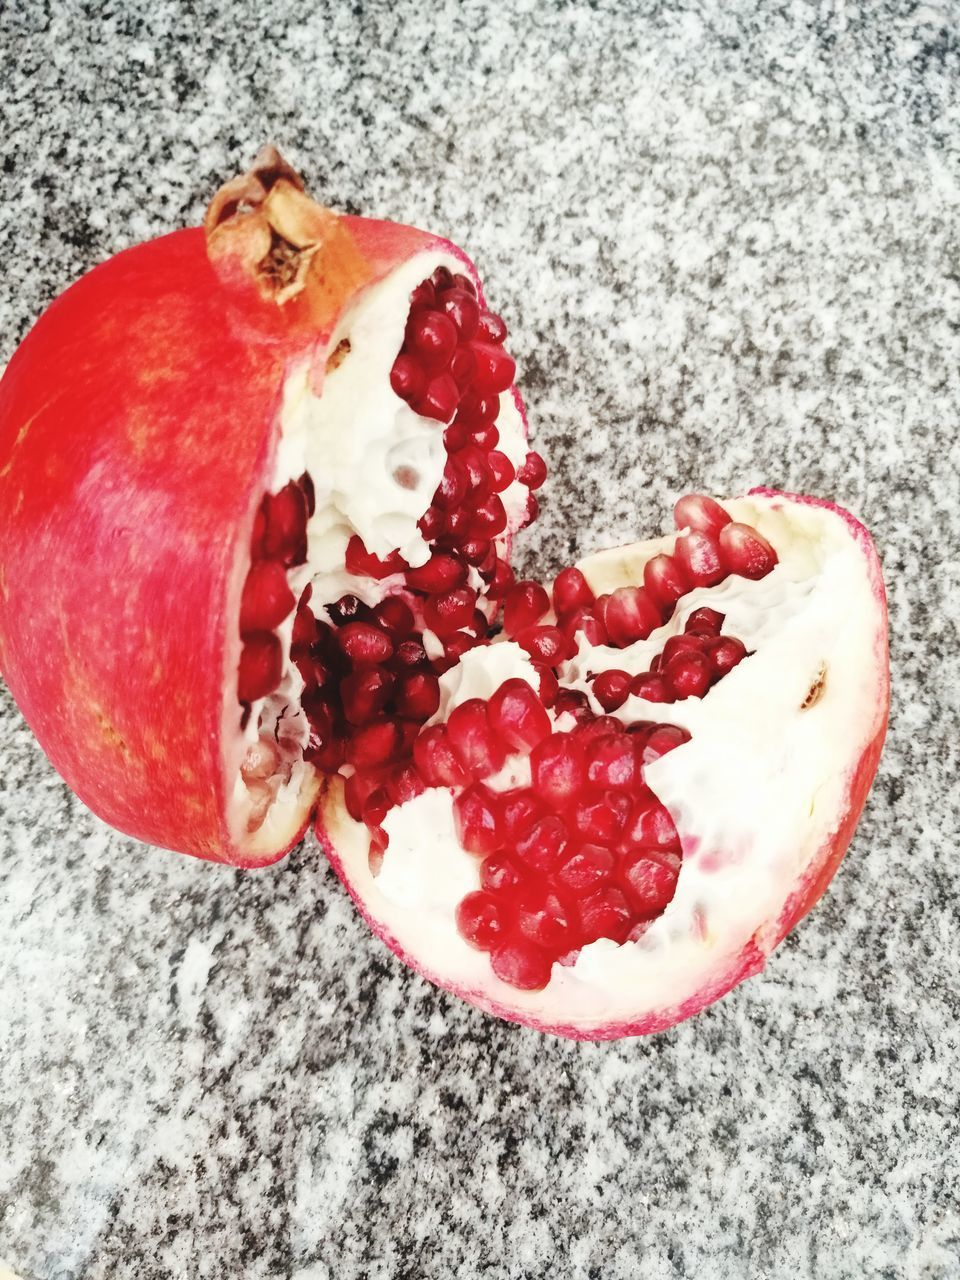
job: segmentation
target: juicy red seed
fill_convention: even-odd
[[[446,725],[450,741],[463,765],[474,777],[481,778],[497,772],[503,765],[506,753],[503,745],[491,726],[488,718],[486,704],[479,698],[466,700],[451,711]]]
[[[634,909],[639,915],[647,917],[659,915],[673,899],[681,864],[680,858],[674,853],[642,848],[626,856],[620,867],[620,876]]]
[[[449,511],[458,507],[468,492],[468,482],[465,472],[455,459],[448,457],[440,483],[434,495],[433,502],[444,511]]]
[[[561,689],[554,704],[553,709],[555,715],[570,714],[577,722],[585,722],[592,719],[593,715],[587,695],[578,690]]]
[[[659,554],[646,563],[643,574],[644,587],[650,597],[658,606],[664,615],[671,611],[674,605],[690,588],[690,584],[678,560],[673,555]]]
[[[683,654],[703,653],[710,637],[697,633],[685,633],[672,636],[665,642],[663,650],[659,656],[660,660],[658,670],[662,671],[674,658]]]
[[[428,596],[423,602],[423,615],[425,624],[439,636],[446,637],[471,623],[477,599],[476,592],[467,587],[460,587],[435,596]]]
[[[701,531],[716,535],[726,525],[731,522],[731,518],[721,505],[707,495],[690,494],[680,498],[675,505],[674,510],[675,525],[677,529],[687,528]]]
[[[498,314],[484,310],[481,315],[479,325],[479,333],[486,341],[494,343],[502,343],[507,335],[507,329],[505,323]]]
[[[379,785],[375,778],[369,774],[354,773],[344,781],[344,797],[346,806],[350,815],[357,821],[361,821],[363,814],[363,808],[368,798]]]
[[[402,670],[414,669],[429,664],[426,653],[421,641],[414,639],[409,639],[400,643],[397,648],[395,660],[396,666]]]
[[[424,565],[406,570],[406,582],[411,588],[432,594],[446,592],[465,583],[467,576],[467,569],[460,557],[448,552],[437,552]]]
[[[693,586],[709,586],[717,584],[726,576],[727,571],[723,563],[717,538],[709,532],[693,530],[689,533],[676,539],[675,554]]]
[[[448,372],[442,372],[431,378],[421,396],[415,401],[414,408],[418,414],[448,424],[454,416],[460,397],[460,390],[454,377]]]
[[[712,636],[719,636],[725,615],[707,607],[702,607],[693,611],[687,619],[684,628],[684,632]]]
[[[394,702],[397,713],[404,717],[426,720],[436,712],[439,706],[440,696],[439,681],[434,673],[426,671],[410,673],[401,677],[396,688]]]
[[[463,655],[471,649],[477,647],[480,642],[478,638],[469,632],[459,631],[450,636],[443,639],[444,661],[436,660],[436,669],[441,674],[459,662]]]
[[[266,528],[263,537],[263,548],[266,557],[279,560],[288,566],[304,563],[307,555],[306,529],[307,519],[307,502],[306,497],[299,485],[292,481],[276,494],[266,496],[263,501]]]
[[[778,561],[777,555],[769,542],[750,526],[738,523],[728,523],[720,532],[719,538],[721,558],[728,572],[755,580],[762,578],[774,568]]]
[[[602,736],[587,747],[587,778],[593,786],[626,789],[634,787],[641,779],[640,764],[634,743],[627,734]]]
[[[635,677],[631,685],[631,693],[650,702],[659,703],[670,703],[676,700],[672,688],[660,674],[647,673]]]
[[[592,692],[606,713],[618,709],[626,700],[629,695],[632,677],[622,670],[612,669],[599,673],[592,682]]]
[[[391,798],[386,788],[378,785],[368,796],[363,805],[362,812],[363,821],[372,827],[380,826],[388,810],[391,806]]]
[[[514,573],[507,561],[498,557],[495,566],[494,571],[487,594],[491,600],[502,599],[514,582]]]
[[[315,616],[309,606],[312,595],[312,585],[308,584],[301,596],[297,606],[297,611],[294,622],[291,642],[292,646],[311,645],[317,637],[317,622]]]
[[[515,360],[499,345],[475,340],[469,345],[476,359],[476,369],[473,382],[475,388],[488,395],[506,391],[512,384],[516,371]]]
[[[655,628],[661,624],[661,617],[657,607],[642,588],[628,586],[619,588],[610,594],[600,597],[598,606],[610,643],[618,647],[624,647],[638,640],[647,638]]]
[[[283,662],[282,646],[277,636],[269,632],[255,632],[246,637],[241,652],[238,674],[238,697],[241,702],[252,702],[265,697],[277,687],[282,676]]]
[[[352,535],[348,542],[345,557],[345,564],[348,572],[358,575],[364,575],[380,579],[404,570],[405,564],[397,551],[391,552],[384,560],[367,551],[359,536]]]
[[[542,456],[531,450],[526,456],[525,460],[517,472],[517,479],[531,490],[539,489],[547,478],[547,468]]]
[[[559,808],[573,801],[585,781],[586,767],[584,758],[578,743],[568,736],[554,735],[537,745],[531,756],[531,766],[533,786],[538,795],[550,805]]]
[[[369,611],[366,605],[355,595],[347,594],[342,597],[333,604],[327,606],[327,612],[334,625],[338,627],[367,615]]]
[[[478,535],[472,530],[472,510],[465,505],[450,512],[447,517],[444,524],[444,534],[448,541],[457,545],[476,536],[483,536],[482,532]]]
[[[534,660],[549,665],[556,665],[566,656],[567,644],[564,635],[557,626],[545,625],[526,628],[517,634],[516,640],[531,656]]]
[[[578,895],[591,892],[610,880],[615,866],[615,858],[609,850],[601,846],[593,844],[585,844],[578,849],[562,866],[557,873],[557,879],[564,888]]]
[[[351,724],[359,726],[368,723],[381,714],[394,689],[394,676],[376,667],[365,667],[351,673],[340,683],[340,694],[344,715]]]
[[[272,631],[291,613],[296,602],[288,583],[285,568],[281,563],[271,560],[260,560],[252,564],[245,580],[240,609],[240,629],[242,634],[260,631]]]
[[[550,734],[550,720],[543,704],[532,687],[524,680],[516,678],[507,680],[495,692],[488,702],[488,715],[491,726],[508,748],[514,750],[531,749]]]
[[[407,323],[406,341],[428,371],[437,371],[446,367],[457,345],[458,338],[456,326],[450,318],[439,311],[413,308]]]
[[[574,656],[578,649],[577,637],[581,634],[590,647],[606,644],[608,639],[606,630],[601,620],[590,609],[580,609],[564,620],[562,629],[567,640],[569,655]]]
[[[521,939],[514,939],[493,950],[491,954],[491,966],[496,976],[509,985],[524,990],[538,990],[546,987],[550,979],[552,962],[543,950]]]
[[[501,825],[499,796],[481,783],[477,782],[460,793],[454,801],[454,820],[460,844],[467,852],[484,857],[494,852],[501,843]]]
[[[726,674],[736,666],[746,655],[746,647],[740,640],[732,636],[717,636],[709,641],[705,651],[706,656],[710,662],[714,672],[718,677]]]
[[[505,529],[507,524],[507,515],[501,498],[496,493],[490,493],[474,509],[469,525],[470,531],[475,538],[482,538],[491,539],[502,533]]]
[[[571,914],[560,898],[554,893],[541,887],[522,896],[517,910],[517,925],[519,933],[530,942],[554,953],[563,952],[572,942],[573,924]]]
[[[451,742],[446,728],[440,724],[424,729],[413,744],[413,753],[416,766],[427,784],[435,786],[459,786],[467,781],[467,775]]]
[[[484,860],[480,872],[480,881],[483,888],[500,894],[512,894],[525,883],[526,873],[515,860],[507,854],[500,852],[491,855]]]
[[[515,469],[507,456],[499,451],[492,449],[488,454],[487,460],[491,478],[491,487],[496,494],[502,492],[513,482],[515,475]]]
[[[642,760],[644,765],[652,763],[656,759],[688,741],[690,736],[686,731],[675,726],[663,725],[655,729],[646,740],[642,753]]]
[[[358,769],[365,769],[386,763],[396,752],[400,743],[400,731],[394,721],[386,720],[359,728],[346,745],[347,760]]]
[[[489,893],[477,891],[467,895],[459,904],[456,911],[456,923],[461,934],[470,945],[482,951],[489,951],[503,939],[506,932],[506,922],[503,908]]]
[[[425,280],[413,290],[410,300],[412,307],[420,306],[429,307],[434,305],[436,296],[434,287],[431,280]]]
[[[337,640],[344,653],[355,662],[378,664],[388,660],[394,655],[394,642],[382,629],[365,622],[348,622],[337,631]]]
[[[615,735],[623,735],[624,727],[618,719],[610,715],[605,715],[596,717],[592,717],[577,726],[574,732],[582,745],[593,742],[599,738]]]
[[[446,266],[438,266],[431,276],[431,280],[438,294],[444,290],[453,287],[454,283],[454,276]]]
[[[486,561],[490,554],[492,543],[487,539],[471,540],[461,544],[460,552],[466,564],[478,567]]]
[[[516,840],[515,849],[517,855],[525,865],[541,873],[551,873],[564,861],[568,844],[568,831],[562,820],[554,815],[549,815],[534,822],[532,826]]]
[[[469,437],[467,429],[457,422],[444,427],[444,447],[448,454],[454,453],[468,444]]]
[[[582,572],[575,567],[569,567],[560,571],[554,580],[552,590],[553,605],[558,618],[565,619],[580,610],[589,610],[595,602],[595,596]]]
[[[544,666],[534,663],[535,670],[537,671],[539,684],[539,696],[545,707],[553,707],[559,692],[559,683],[555,674],[548,666]]]
[[[373,609],[374,617],[381,626],[396,636],[408,636],[413,631],[415,623],[413,612],[403,599],[397,596],[393,596],[385,599]]]
[[[487,424],[471,432],[470,439],[477,448],[488,454],[499,442],[499,430],[494,424]]]
[[[473,280],[467,275],[460,273],[453,274],[453,283],[459,288],[463,289],[472,296],[477,297],[477,289]]]
[[[471,621],[467,625],[467,629],[471,632],[479,639],[485,640],[489,637],[490,629],[490,624],[485,614],[478,608],[474,610]]]
[[[426,375],[421,365],[410,354],[402,353],[397,356],[391,369],[390,378],[391,387],[397,396],[408,402],[420,396],[426,388]]]
[[[475,297],[470,293],[455,287],[438,294],[437,303],[441,309],[453,322],[458,332],[461,341],[466,341],[473,337],[477,330],[480,316],[480,309]]]
[[[663,677],[670,685],[679,701],[690,697],[700,698],[707,692],[713,679],[714,672],[709,658],[704,653],[687,653],[678,655],[666,665],[663,671]]]
[[[513,637],[519,632],[536,623],[548,612],[550,602],[545,589],[538,583],[532,580],[522,580],[509,589],[504,599],[504,630],[508,636]]]
[[[387,789],[390,797],[394,804],[398,805],[403,804],[423,793],[425,789],[425,785],[416,768],[410,763],[395,765],[388,775],[387,782]]]
[[[541,804],[531,790],[521,789],[521,790],[504,793],[502,814],[503,818],[503,832],[505,841],[515,842],[518,837],[528,830],[535,820],[544,815]]]
[[[606,845],[616,841],[622,830],[629,811],[629,799],[611,791],[598,798],[592,798],[578,802],[574,810],[574,825],[577,831],[584,839]]]
[[[465,390],[473,378],[476,368],[476,360],[472,351],[468,347],[458,346],[451,359],[449,370],[450,375],[461,392]],[[461,420],[456,424],[462,437],[456,447],[460,447],[466,443],[467,431]]]
[[[600,938],[609,938],[619,943],[624,941],[633,922],[631,910],[624,894],[616,888],[604,887],[578,903],[580,919],[581,939],[584,944],[595,941]]]
[[[471,386],[464,393],[459,405],[456,422],[469,430],[474,430],[495,421],[499,412],[499,398],[493,394],[484,394]],[[471,351],[471,358],[474,363],[474,372],[476,367],[476,358]]]
[[[431,505],[418,522],[418,527],[426,541],[432,542],[442,533],[444,522],[442,510],[435,505]]]

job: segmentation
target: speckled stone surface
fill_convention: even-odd
[[[472,251],[512,329],[536,441],[553,465],[542,519],[518,547],[522,565],[555,568],[574,555],[659,527],[679,490],[738,492],[760,481],[832,497],[861,515],[876,534],[890,584],[894,703],[888,749],[852,850],[824,902],[759,977],[689,1024],[647,1041],[579,1046],[494,1022],[426,986],[365,932],[312,839],[270,872],[242,874],[144,848],[107,830],[65,790],[0,685],[0,1252],[25,1280],[416,1277],[958,1277],[958,1180],[958,733],[960,610],[960,281],[956,253],[960,168],[956,8],[949,4],[755,4],[753,0],[579,5],[315,4],[47,3],[0,3],[0,362],[61,287],[118,247],[197,219],[216,183],[245,164],[264,138],[279,142],[327,202],[448,232]]]

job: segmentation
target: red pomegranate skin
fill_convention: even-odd
[[[265,302],[239,271],[213,270],[202,229],[182,230],[123,252],[86,274],[48,308],[15,353],[0,383],[0,671],[41,746],[70,787],[105,821],[144,842],[236,865],[260,865],[284,856],[286,847],[250,859],[228,830],[227,805],[238,761],[228,770],[226,745],[239,731],[236,676],[240,650],[238,615],[256,509],[268,484],[278,443],[281,388],[292,362],[310,352],[314,388],[321,386],[328,337],[293,309]],[[412,228],[357,218],[343,218],[364,261],[365,286],[421,249],[452,253],[474,270],[455,246]],[[356,279],[333,308],[338,313],[357,291]]]

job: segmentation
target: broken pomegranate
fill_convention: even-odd
[[[434,981],[489,1011],[557,1034],[599,1039],[658,1031],[694,1013],[764,966],[767,955],[822,894],[848,845],[876,768],[888,715],[885,591],[867,531],[845,512],[828,504],[767,490],[727,503],[691,496],[676,505],[677,535],[602,553],[558,575],[551,593],[535,582],[518,583],[505,595],[504,634],[441,675],[439,707],[412,745],[413,765],[401,794],[373,772],[330,785],[318,824],[333,864],[371,925],[398,955]],[[548,659],[536,632],[561,635],[563,651]]]

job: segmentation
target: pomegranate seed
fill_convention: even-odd
[[[585,844],[566,861],[557,873],[557,879],[562,886],[578,896],[591,892],[610,880],[615,866],[615,859],[608,849],[594,844]]]
[[[241,702],[253,702],[265,697],[275,689],[280,682],[283,666],[282,646],[278,638],[270,632],[254,632],[246,637],[241,651],[238,674],[238,697]]]
[[[542,807],[532,791],[524,789],[505,793],[503,797],[503,831],[505,841],[515,843],[516,839],[530,828],[534,821],[543,815]]]
[[[361,773],[355,773],[345,780],[344,789],[344,797],[346,806],[351,816],[357,821],[362,820],[364,807],[369,797],[377,788],[379,784],[373,776]]]
[[[534,789],[541,798],[554,807],[560,808],[573,801],[585,780],[586,765],[580,746],[568,735],[554,735],[537,745],[531,756],[531,766]]]
[[[437,538],[443,530],[444,518],[442,511],[435,505],[431,505],[418,522],[418,527],[426,541],[431,542]]]
[[[454,820],[460,844],[467,852],[484,857],[494,852],[501,844],[499,801],[498,795],[478,781],[460,793],[454,801]]]
[[[456,422],[462,425],[468,430],[473,430],[496,420],[499,412],[499,398],[493,394],[483,394],[471,386],[465,392],[460,402]],[[476,368],[476,360],[471,351],[471,357]]]
[[[397,648],[395,662],[398,667],[404,670],[409,670],[428,665],[427,655],[420,640],[410,639],[401,642]]]
[[[724,526],[719,535],[720,554],[727,572],[755,580],[764,577],[779,562],[776,553],[768,541],[752,527],[738,523],[729,523]]]
[[[620,587],[610,594],[600,597],[598,606],[610,643],[618,647],[625,647],[641,639],[646,639],[661,623],[660,611],[644,590],[636,587]]]
[[[307,557],[306,525],[307,521],[307,503],[305,495],[299,485],[292,481],[276,494],[266,496],[263,501],[266,526],[263,538],[263,547],[266,557],[282,561],[287,567],[304,563]]]
[[[637,756],[635,744],[628,735],[622,733],[600,737],[587,747],[587,778],[593,786],[629,789],[641,781],[640,762]]]
[[[495,425],[489,424],[478,428],[471,433],[471,439],[474,445],[483,452],[489,454],[499,442],[499,431]]]
[[[515,850],[522,862],[534,870],[544,873],[549,873],[556,869],[564,860],[568,842],[567,828],[561,819],[553,814],[538,820],[516,841]]]
[[[448,372],[442,372],[431,378],[422,394],[416,401],[414,407],[418,414],[447,424],[453,419],[460,397],[460,390],[454,377]]]
[[[667,907],[674,895],[681,864],[680,858],[676,854],[652,849],[640,849],[625,858],[620,869],[620,876],[635,911],[642,916],[658,916]]]
[[[367,551],[360,537],[354,534],[348,541],[345,557],[347,571],[358,576],[363,575],[379,579],[401,572],[407,567],[398,552],[393,552],[384,560]]]
[[[525,460],[517,472],[517,479],[531,490],[539,489],[545,481],[547,474],[547,467],[541,455],[534,451],[529,451],[526,456]]]
[[[385,662],[394,655],[394,642],[382,629],[365,622],[348,622],[337,631],[337,640],[344,653],[355,662],[376,664]]]
[[[682,633],[668,638],[659,657],[658,671],[662,672],[673,659],[681,655],[694,653],[699,654],[703,653],[710,638],[699,633]]]
[[[670,703],[676,700],[672,688],[663,677],[657,674],[649,673],[635,677],[631,685],[631,693],[650,702],[659,703]]]
[[[684,631],[689,634],[696,634],[712,636],[719,636],[725,615],[709,608],[702,607],[692,611],[685,624]]]
[[[486,457],[481,450],[471,445],[460,451],[457,458],[458,465],[462,468],[466,477],[469,491],[474,498],[479,498],[489,492],[490,472]]]
[[[677,699],[681,700],[692,697],[699,698],[707,692],[713,679],[713,668],[709,659],[704,653],[687,653],[678,655],[667,664],[663,672],[664,679],[669,683]]]
[[[379,716],[388,702],[394,686],[394,676],[377,667],[364,667],[348,675],[340,684],[340,697],[345,717],[350,724],[358,726],[367,724]]]
[[[538,501],[532,492],[528,494],[524,516],[519,527],[521,529],[529,527],[538,517],[540,509]]]
[[[539,684],[539,696],[545,707],[553,707],[559,692],[559,683],[555,674],[548,666],[543,666],[533,663],[534,667],[537,672]]]
[[[395,722],[386,720],[360,727],[346,745],[346,754],[348,761],[358,769],[368,769],[386,763],[397,751],[400,741],[400,732]]]
[[[386,789],[382,786],[378,786],[370,792],[363,806],[362,819],[369,827],[379,827],[391,805],[390,797]]]
[[[477,598],[476,592],[465,586],[438,595],[426,597],[423,604],[423,616],[425,624],[439,636],[446,637],[468,625],[472,620]]]
[[[472,523],[472,511],[467,507],[462,506],[448,513],[444,526],[444,537],[455,545],[471,539],[474,535],[471,527]]]
[[[302,646],[308,646],[314,642],[317,636],[317,620],[309,606],[312,595],[312,585],[308,584],[302,594],[298,603],[292,633],[291,643],[293,647]]]
[[[347,594],[331,605],[326,606],[328,615],[333,623],[338,627],[357,619],[365,617],[369,612],[367,606],[355,595]]]
[[[675,505],[674,510],[675,526],[679,529],[697,530],[716,535],[732,519],[720,504],[706,495],[691,494],[680,498]]]
[[[425,721],[438,710],[440,699],[440,688],[436,675],[428,671],[418,671],[403,675],[397,685],[394,703],[396,710],[399,715]]]
[[[560,571],[554,580],[552,590],[553,605],[558,618],[565,619],[580,610],[589,610],[595,602],[595,596],[581,571],[575,567],[569,567]]]
[[[494,449],[488,453],[488,463],[491,479],[491,487],[496,494],[502,492],[514,481],[515,473],[513,465],[505,454]]]
[[[738,639],[732,636],[717,636],[709,641],[705,649],[705,654],[709,661],[716,676],[721,677],[734,668],[747,654],[745,645]]]
[[[659,554],[646,563],[643,575],[644,587],[650,597],[657,605],[665,617],[670,612],[675,604],[690,588],[689,582],[678,560],[673,555]]]
[[[451,359],[449,372],[461,393],[468,387],[474,375],[476,368],[476,360],[474,354],[468,347],[458,346]],[[459,419],[457,425],[459,434],[457,438],[459,442],[455,447],[462,447],[467,441],[467,429]]]
[[[465,562],[470,566],[478,567],[484,563],[490,555],[492,544],[490,540],[472,540],[461,544],[460,552]]]
[[[414,742],[413,753],[417,768],[428,785],[437,786],[461,786],[467,781],[467,775],[451,742],[445,726],[435,725],[423,730]]]
[[[240,609],[240,625],[241,635],[257,631],[272,631],[290,614],[296,602],[287,580],[286,571],[283,565],[274,560],[260,560],[252,564],[245,580]]]
[[[505,529],[507,524],[507,515],[501,498],[496,493],[492,493],[487,496],[475,507],[469,523],[469,529],[473,537],[491,539],[502,533]]]
[[[616,888],[605,887],[579,902],[580,927],[582,941],[584,945],[600,938],[608,938],[618,943],[624,942],[632,923],[630,907],[623,893]]]
[[[424,783],[415,767],[409,763],[396,766],[391,770],[387,780],[387,788],[391,801],[396,805],[401,805],[423,793],[425,789]]]
[[[675,555],[693,586],[710,586],[719,583],[726,575],[726,571],[720,555],[719,543],[714,535],[704,531],[692,530],[691,532],[678,538],[675,545]]]
[[[444,432],[444,446],[448,454],[454,453],[465,446],[468,442],[469,437],[466,428],[456,422],[445,427]]]
[[[540,584],[532,580],[522,580],[509,589],[504,599],[504,632],[512,638],[519,632],[539,621],[549,609],[549,599],[545,590]]]
[[[512,568],[505,560],[498,558],[488,591],[488,598],[495,600],[503,598],[514,582],[514,574]]]
[[[402,353],[397,356],[391,369],[390,378],[391,387],[397,396],[403,400],[409,402],[421,396],[426,387],[426,376],[420,364],[409,354]]]
[[[240,772],[245,783],[249,784],[270,778],[277,770],[281,760],[280,752],[274,742],[269,737],[261,736],[249,747],[242,762]]]
[[[516,636],[516,640],[531,656],[535,661],[553,666],[563,660],[567,651],[567,642],[562,632],[555,626],[545,625],[526,628]]]
[[[503,765],[505,758],[505,749],[490,725],[485,704],[479,697],[465,701],[451,711],[446,725],[451,742],[465,768],[476,778],[481,778],[497,772]]]
[[[373,615],[379,625],[396,636],[408,636],[414,629],[415,621],[413,612],[403,599],[397,596],[387,598],[374,608]]]
[[[538,947],[521,939],[515,939],[491,951],[491,966],[496,976],[509,985],[522,990],[538,990],[546,987],[550,979],[552,963],[548,956]]]
[[[478,638],[470,633],[461,631],[443,639],[444,654],[447,661],[444,670],[460,661],[464,653],[477,646],[480,642]]]
[[[453,276],[453,281],[456,286],[466,291],[472,296],[477,297],[477,289],[475,283],[466,274],[456,273]]]
[[[507,335],[507,328],[501,317],[495,313],[486,310],[481,313],[479,324],[479,333],[486,341],[493,343],[502,343]]]
[[[488,715],[491,726],[508,748],[514,750],[531,749],[550,734],[550,718],[533,688],[524,680],[516,678],[505,681],[491,697],[488,704]]]
[[[434,495],[433,501],[442,511],[451,511],[460,506],[468,491],[468,481],[465,471],[454,458],[448,458],[444,470],[440,483]]]
[[[441,292],[437,297],[437,304],[446,315],[453,321],[461,341],[466,341],[473,337],[477,330],[480,316],[480,309],[475,297],[470,293],[456,287]]]
[[[488,619],[479,608],[475,609],[471,620],[467,627],[478,639],[485,640],[489,637],[490,631],[490,625]]]
[[[587,695],[578,690],[563,689],[559,693],[554,704],[553,709],[556,716],[567,714],[571,716],[579,723],[585,722],[593,719],[593,715]]]
[[[456,921],[459,932],[469,944],[481,951],[489,951],[503,939],[506,929],[503,907],[489,894],[481,891],[476,891],[467,895],[459,904],[456,911]]]
[[[416,590],[432,594],[436,594],[448,591],[463,584],[467,578],[467,568],[459,557],[449,552],[437,552],[424,565],[406,570],[405,576],[408,586]]]
[[[476,371],[474,377],[474,386],[480,391],[487,394],[504,392],[510,387],[514,379],[516,368],[515,361],[501,346],[484,342],[480,340],[474,340],[470,345],[476,360]]]
[[[457,345],[458,337],[455,323],[443,313],[433,310],[413,308],[407,321],[406,342],[428,371],[437,371],[446,368]]]
[[[574,810],[574,824],[577,831],[584,839],[606,845],[612,843],[619,837],[629,812],[629,800],[610,790],[602,796],[579,801]]]
[[[559,897],[548,889],[541,887],[532,890],[521,898],[517,915],[517,926],[520,934],[532,943],[554,953],[565,951],[572,941],[572,926],[571,915]]]
[[[574,656],[578,649],[578,638],[581,634],[589,647],[594,647],[607,644],[608,639],[606,630],[601,620],[592,611],[580,609],[564,620],[562,629],[567,642],[569,656]]]
[[[612,669],[601,672],[594,679],[592,683],[592,691],[597,700],[606,712],[616,710],[625,702],[630,690],[632,679],[629,674],[621,670]]]
[[[411,308],[418,306],[429,307],[434,305],[436,296],[434,287],[432,281],[427,280],[418,285],[412,293],[410,298]]]
[[[600,738],[612,735],[623,735],[624,727],[617,718],[609,715],[604,715],[591,718],[578,725],[574,731],[577,738],[583,746]]]
[[[656,728],[647,739],[642,752],[642,761],[644,765],[650,764],[664,754],[689,741],[690,735],[684,730],[672,725],[664,725]]]
[[[492,854],[484,860],[480,872],[480,881],[483,888],[496,893],[511,894],[517,891],[526,881],[526,873],[515,860],[503,852]]]

